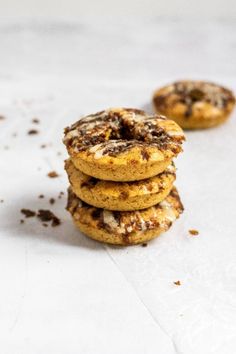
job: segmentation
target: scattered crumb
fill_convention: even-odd
[[[4,120],[5,118],[5,116],[1,115],[0,116],[0,120]]]
[[[41,209],[39,209],[37,215],[38,218],[43,222],[47,222],[52,221],[51,226],[55,227],[61,224],[61,222],[59,218],[55,216],[55,214],[49,210]]]
[[[1,198],[0,203],[3,203],[5,201],[2,199]]]
[[[60,219],[56,217],[54,217],[52,221],[52,222],[51,226],[54,227],[60,225],[61,223]]]
[[[39,199],[43,199],[44,197],[43,193],[42,195],[41,193],[38,197]]]
[[[174,281],[174,284],[178,286],[182,285],[180,284],[182,283],[178,280],[179,281]]]
[[[47,146],[46,144],[43,144],[39,147],[44,148],[48,147]]]
[[[47,176],[51,178],[55,178],[60,176],[59,175],[56,171],[52,171],[48,173]]]
[[[54,204],[55,203],[55,199],[54,198],[50,198],[49,201],[50,204]]]
[[[29,130],[27,134],[30,135],[35,135],[39,133],[39,131],[35,129],[30,129],[32,130]]]
[[[52,212],[49,210],[43,209],[39,209],[37,213],[31,210],[27,209],[21,209],[21,213],[23,213],[24,214],[26,218],[31,217],[37,216],[42,222],[42,224],[44,227],[48,227],[47,221],[48,222],[52,221],[51,222],[51,226],[53,227],[57,226],[61,224],[61,220]],[[23,224],[24,222],[23,218],[22,220],[21,218],[20,223]]]
[[[29,218],[27,217],[33,217],[37,214],[35,212],[29,209],[21,209],[21,213],[25,215],[25,217]]]
[[[147,243],[142,243],[142,247],[147,247]]]
[[[58,196],[58,199],[61,199],[62,197],[63,194],[64,196],[64,192],[62,191],[61,191]]]
[[[190,229],[188,232],[190,233],[188,234],[194,235],[194,236],[199,234],[199,231],[194,229]]]
[[[17,137],[18,134],[16,132],[12,134],[13,137]]]
[[[32,122],[36,124],[39,124],[40,123],[39,119],[35,118],[31,120],[33,121]]]

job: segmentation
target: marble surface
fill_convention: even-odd
[[[178,78],[196,78],[209,79],[225,84],[236,91],[236,22],[188,22],[180,20],[165,22],[160,19],[125,19],[118,21],[112,19],[75,22],[55,22],[19,21],[0,24],[0,115],[5,117],[0,123],[0,187],[0,231],[0,332],[1,354],[78,354],[154,353],[165,354],[181,353],[186,354],[230,354],[236,351],[236,216],[235,209],[236,137],[235,111],[228,123],[216,129],[188,133],[184,152],[177,160],[178,174],[177,183],[186,211],[168,233],[149,243],[147,248],[139,246],[124,248],[104,246],[86,238],[75,229],[68,214],[64,209],[66,201],[65,195],[50,207],[62,220],[61,226],[44,228],[37,219],[32,218],[20,225],[20,208],[39,209],[49,207],[48,199],[66,191],[68,182],[62,167],[66,153],[61,141],[63,128],[84,114],[94,112],[110,106],[128,106],[151,110],[150,100],[153,90],[158,86]],[[60,174],[59,178],[49,179],[46,174],[53,169]],[[189,236],[188,229],[199,229],[199,236]],[[38,135],[28,135],[27,131],[34,128],[40,130]],[[36,117],[41,121],[37,126],[30,121]],[[176,280],[181,280],[181,286],[173,285]],[[45,194],[45,199],[38,199],[38,194]],[[47,148],[41,149],[40,144],[47,144]]]

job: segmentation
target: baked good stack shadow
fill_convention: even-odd
[[[67,209],[71,214],[75,225],[86,235],[100,242],[123,245],[128,245],[146,242],[154,238],[169,229],[173,222],[184,210],[177,189],[173,186],[176,176],[176,171],[173,160],[182,150],[181,146],[184,139],[183,131],[175,122],[160,115],[149,115],[143,111],[135,109],[114,108],[86,116],[65,130],[64,142],[70,157],[65,163],[65,168],[70,182]]]

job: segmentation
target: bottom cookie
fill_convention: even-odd
[[[173,222],[183,211],[183,206],[176,188],[174,186],[170,193],[162,202],[143,210],[137,211],[112,211],[93,207],[85,203],[81,200],[72,192],[71,188],[68,189],[68,199],[67,210],[71,213],[75,225],[85,234],[95,240],[106,243],[121,245],[131,245],[149,241],[169,229]]]

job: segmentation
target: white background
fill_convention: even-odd
[[[83,0],[20,0],[0,0],[1,17],[10,16],[32,16],[48,18],[55,17],[73,17],[80,20],[85,16],[97,15],[102,16],[106,15],[113,16],[120,16],[122,17],[138,15],[143,16],[180,17],[184,16],[192,18],[223,18],[227,19],[236,17],[236,8],[234,0],[173,0],[121,0],[117,1],[107,0]]]
[[[68,183],[63,167],[63,161],[67,156],[62,142],[63,128],[84,114],[98,111],[108,106],[128,106],[151,110],[151,96],[155,88],[178,78],[200,78],[222,83],[236,91],[236,24],[232,17],[236,7],[226,3],[219,7],[204,3],[204,14],[218,15],[214,18],[160,18],[142,3],[142,15],[133,16],[133,7],[126,3],[130,14],[119,18],[112,16],[104,18],[86,10],[88,3],[82,7],[87,16],[63,16],[63,7],[43,6],[43,2],[7,2],[1,12],[3,19],[0,24],[0,114],[7,118],[0,121],[0,199],[5,200],[0,206],[0,354],[118,354],[122,353],[147,354],[231,354],[236,352],[236,219],[235,215],[236,135],[236,112],[227,123],[220,127],[206,131],[188,132],[183,154],[177,158],[177,185],[186,210],[170,231],[143,248],[139,246],[124,248],[105,246],[88,239],[75,229],[65,208],[66,195],[50,207],[62,219],[62,225],[57,228],[44,228],[37,219],[29,219],[20,226],[21,208],[40,209],[49,207],[48,199],[66,191]],[[27,136],[27,131],[35,127],[31,122],[34,117],[40,118],[39,135]],[[195,16],[194,8],[200,12],[204,2],[180,8],[182,12],[189,10]],[[56,179],[48,179],[47,172],[55,169],[61,176]],[[201,233],[196,238],[188,234],[189,228],[196,228]],[[77,14],[67,1],[64,6],[70,13]],[[172,7],[166,6],[162,9],[172,17]],[[121,13],[117,3],[108,10]],[[94,3],[96,11],[102,11],[105,6]],[[228,19],[218,18],[227,11]],[[172,283],[178,280],[183,284],[178,287]],[[37,199],[40,193],[45,194],[45,199]],[[46,149],[41,149],[40,144],[49,144]],[[44,17],[31,18],[30,13]],[[2,14],[11,14],[10,21]]]

